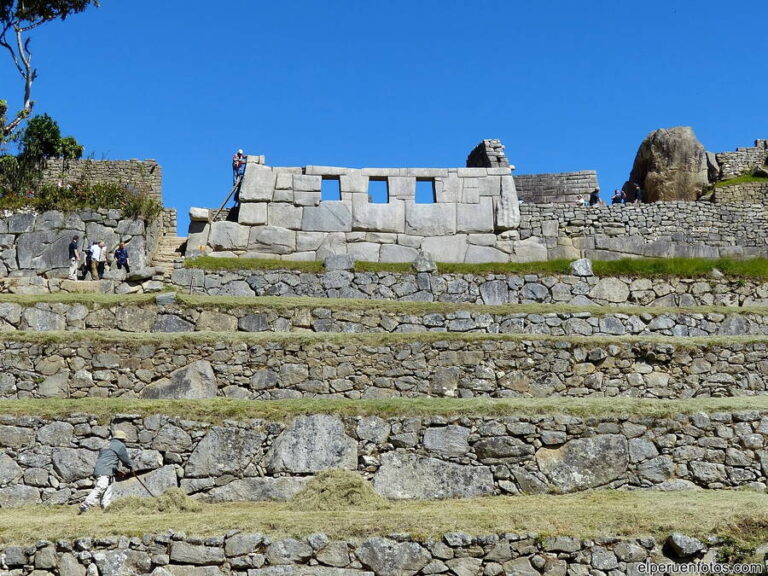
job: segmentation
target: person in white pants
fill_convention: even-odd
[[[79,514],[86,512],[92,507],[100,503],[102,508],[106,509],[111,502],[111,484],[121,462],[131,470],[133,465],[124,442],[126,435],[124,431],[118,430],[113,433],[108,447],[100,450],[94,467],[93,476],[97,479],[94,488],[79,507]]]

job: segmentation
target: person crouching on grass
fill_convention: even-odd
[[[124,442],[126,435],[124,431],[118,430],[113,433],[108,447],[100,450],[93,471],[93,475],[96,479],[95,486],[86,498],[84,502],[80,504],[78,514],[86,513],[91,507],[100,504],[104,510],[110,505],[112,494],[110,488],[121,462],[130,470],[133,465]]]

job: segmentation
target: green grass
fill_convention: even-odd
[[[768,411],[768,395],[746,397],[673,400],[636,399],[626,397],[585,399],[565,398],[528,399],[523,398],[505,399],[479,398],[456,399],[450,398],[400,398],[369,400],[331,399],[313,398],[270,401],[254,401],[220,398],[202,400],[144,400],[113,398],[0,400],[0,414],[11,416],[34,416],[54,419],[68,416],[75,413],[89,413],[105,423],[118,414],[138,414],[143,416],[161,414],[211,423],[219,423],[229,420],[261,419],[285,422],[299,415],[318,414],[333,414],[341,416],[378,416],[384,418],[395,417],[472,416],[476,417],[537,416],[565,414],[586,418],[637,417],[668,418],[680,414],[731,412],[750,410]]]
[[[634,258],[611,261],[593,261],[594,274],[600,277],[624,276],[635,277],[697,278],[706,277],[715,269],[730,277],[743,278],[768,279],[768,258],[758,258],[742,260],[729,258],[714,259],[692,258]],[[476,264],[454,263],[437,263],[439,273],[449,274],[502,275],[569,275],[569,260],[554,260],[541,262],[519,263],[486,263]],[[294,270],[304,272],[323,273],[323,262],[299,262],[279,260],[200,257],[185,261],[185,267],[214,271],[257,270]],[[356,262],[354,271],[365,272],[413,273],[410,263],[386,263]]]
[[[725,187],[739,184],[756,182],[763,183],[768,183],[768,178],[756,176],[750,174],[746,174],[723,181],[717,182],[714,187],[718,188]]]
[[[227,258],[222,258],[207,256],[202,256],[185,260],[185,268],[200,269],[211,271],[257,270],[293,270],[311,273],[318,273],[323,271],[324,267],[323,262],[319,261],[292,261],[273,259]]]
[[[500,334],[433,332],[405,333],[360,333],[264,332],[257,333],[235,332],[138,333],[81,330],[83,331],[54,331],[44,332],[22,331],[0,332],[0,342],[21,342],[40,345],[59,343],[88,343],[94,347],[101,343],[107,344],[136,345],[148,344],[152,345],[195,346],[210,344],[261,344],[273,342],[301,345],[351,345],[372,346],[408,344],[412,343],[510,341],[515,342],[562,342],[576,345],[599,346],[622,343],[637,344],[643,343],[672,345],[679,349],[718,346],[743,345],[753,343],[768,343],[768,335],[694,337],[683,338],[662,336],[556,336],[533,334]]]
[[[361,538],[405,532],[424,539],[451,531],[462,531],[477,535],[536,532],[542,537],[550,535],[567,535],[589,540],[603,536],[635,537],[650,536],[663,539],[675,531],[702,538],[712,534],[727,538],[750,549],[768,538],[768,495],[749,492],[712,490],[675,493],[600,491],[558,496],[542,495],[427,502],[397,502],[385,509],[355,509],[331,512],[292,509],[289,503],[250,503],[204,504],[198,512],[154,512],[150,510],[127,510],[105,514],[97,510],[77,517],[75,507],[30,507],[0,510],[0,544],[31,544],[37,541],[91,537],[140,536],[146,533],[160,533],[170,529],[196,536],[221,535],[230,529],[267,533],[275,538],[285,536],[302,537],[322,531],[332,538]]]

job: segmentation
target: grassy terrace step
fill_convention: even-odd
[[[170,529],[200,536],[219,535],[230,529],[252,532],[266,532],[271,535],[300,537],[321,531],[333,538],[364,537],[406,532],[423,538],[451,531],[461,531],[479,535],[504,532],[517,533],[535,532],[544,535],[568,535],[584,539],[605,536],[651,536],[663,538],[676,531],[701,537],[716,534],[752,548],[768,539],[768,495],[748,492],[718,491],[687,493],[609,492],[602,491],[563,496],[496,497],[471,500],[395,503],[383,510],[352,509],[330,512],[294,509],[290,504],[260,503],[204,504],[201,511],[180,513],[138,511],[94,512],[78,517],[74,507],[30,507],[0,511],[0,544],[28,544],[36,541],[124,535],[131,536],[162,532]]]
[[[31,416],[50,419],[85,413],[98,417],[102,423],[117,415],[132,414],[143,416],[158,414],[218,424],[228,420],[262,419],[273,421],[287,421],[299,415],[328,414],[344,416],[415,417],[457,417],[551,416],[560,414],[588,418],[643,417],[656,418],[669,418],[679,414],[714,413],[729,413],[745,411],[768,411],[768,396],[738,398],[701,398],[682,400],[650,400],[626,398],[590,398],[506,399],[474,398],[463,399],[431,398],[360,400],[332,399],[297,399],[257,402],[220,398],[201,400],[141,400],[116,398],[48,399],[0,400],[0,416]]]

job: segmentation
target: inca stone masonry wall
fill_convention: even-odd
[[[82,159],[68,161],[64,164],[57,161],[51,161],[43,175],[43,182],[47,184],[67,183],[85,180],[92,182],[122,184],[137,192],[145,192],[162,203],[162,167],[154,160],[104,160]]]
[[[746,183],[717,187],[713,190],[713,198],[716,203],[735,203],[762,204],[764,205],[768,203],[768,182],[748,182]]]
[[[601,573],[616,576],[642,573],[641,563],[652,562],[669,564],[681,562],[670,550],[677,549],[651,538],[628,539],[608,537],[585,541],[570,537],[541,537],[537,534],[490,534],[476,536],[461,532],[450,532],[439,538],[419,540],[406,534],[350,540],[333,540],[320,532],[301,539],[290,538],[276,539],[264,534],[252,534],[233,531],[221,536],[201,538],[170,531],[161,535],[148,534],[141,538],[83,538],[73,541],[39,542],[32,546],[0,548],[12,576],[26,576],[34,570],[35,576],[118,576],[124,574],[150,574],[154,576],[222,576],[247,573],[251,576],[391,576],[436,573],[467,575],[482,574],[564,574],[581,575]],[[675,533],[667,539],[689,544],[685,549],[687,562],[713,562],[717,557],[718,546],[708,547],[698,540]]]
[[[0,398],[58,397],[205,398],[220,396],[248,399],[276,399],[310,397],[365,398],[406,397],[599,397],[680,398],[764,394],[768,389],[768,345],[765,341],[720,343],[706,340],[684,343],[650,342],[616,337],[604,342],[574,338],[561,339],[538,336],[514,337],[476,335],[472,338],[433,335],[311,336],[288,335],[232,341],[220,336],[216,342],[204,342],[191,336],[178,341],[168,338],[156,342],[98,341],[74,333],[61,340],[39,345],[7,336],[0,346]]]
[[[287,423],[259,420],[226,423],[220,426],[160,415],[115,417],[111,423],[100,423],[88,415],[75,415],[51,421],[31,416],[0,418],[0,508],[41,503],[72,503],[81,499],[93,482],[92,471],[99,449],[107,446],[111,428],[125,431],[135,468],[145,476],[147,489],[155,495],[178,486],[186,492],[214,502],[231,501],[287,500],[303,488],[315,472],[328,469],[358,470],[381,496],[394,500],[464,498],[503,494],[567,493],[597,488],[652,488],[663,490],[715,489],[745,487],[765,491],[768,472],[768,413],[748,412],[683,415],[661,419],[646,417],[598,417],[586,419],[568,415],[520,417],[344,417],[322,414],[296,417]],[[117,484],[115,498],[142,493],[137,480]]]
[[[584,336],[649,335],[688,337],[768,335],[768,316],[762,311],[741,310],[736,314],[721,311],[702,313],[687,311],[623,310],[619,313],[599,313],[587,311],[527,312],[486,308],[443,311],[439,309],[411,312],[392,309],[325,306],[321,305],[278,307],[257,303],[239,306],[175,304],[94,304],[50,303],[22,304],[11,302],[0,302],[0,331],[24,330],[43,331],[81,330],[93,329],[136,333],[187,332],[286,332],[381,333],[445,332],[460,333],[574,335]]]
[[[588,200],[590,193],[599,188],[597,172],[592,170],[574,172],[547,174],[515,174],[514,178],[518,197],[522,201],[529,204],[539,204],[562,203],[576,205],[579,195]]]
[[[732,152],[725,152],[716,154],[716,159],[720,169],[720,174],[719,179],[724,180],[736,177],[746,173],[751,173],[752,169],[763,166],[768,162],[768,140],[760,139],[755,141],[754,147],[741,147]]]
[[[605,306],[641,305],[646,306],[687,307],[710,305],[739,307],[768,305],[768,282],[738,278],[681,278],[581,277],[566,275],[439,274],[430,273],[355,272],[343,270],[333,270],[322,273],[306,273],[292,270],[208,271],[200,269],[179,268],[173,271],[170,282],[184,293],[205,294],[212,296],[301,296],[329,298],[351,298],[484,304],[491,305],[529,303],[564,303],[580,306],[598,305]]]
[[[69,263],[68,246],[75,234],[80,235],[80,249],[94,241],[104,240],[111,255],[120,240],[125,241],[130,254],[132,266],[136,269],[146,268],[155,246],[158,232],[157,225],[148,225],[142,220],[125,219],[119,210],[98,209],[67,213],[56,211],[36,212],[21,212],[6,214],[0,219],[0,277],[8,276],[13,277],[40,276],[59,278],[67,278]]]

